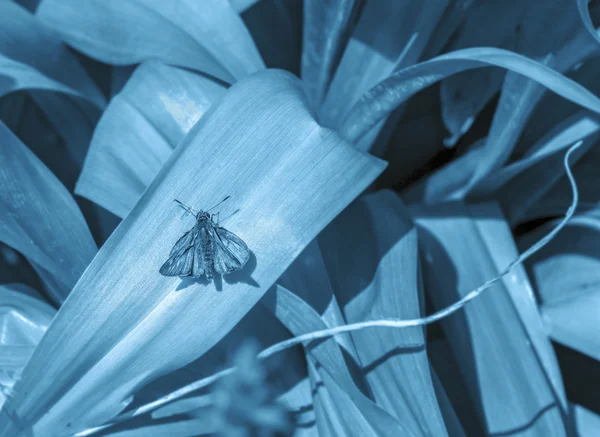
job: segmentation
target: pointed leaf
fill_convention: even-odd
[[[181,69],[154,62],[147,62],[138,67],[121,93],[112,99],[96,128],[84,166],[74,192],[100,205],[120,217],[125,217],[133,207],[169,157],[177,144],[213,103],[220,100],[225,93],[225,88],[209,78]]]
[[[0,240],[22,253],[40,274],[53,298],[60,303],[64,300],[95,254],[97,249],[83,217],[74,200],[65,188],[56,178],[18,138],[0,121],[0,184],[3,188],[0,192]]]
[[[389,318],[414,319],[421,316],[421,302],[417,239],[416,230],[398,196],[390,191],[383,191],[376,194],[361,198],[348,207],[320,236],[325,260],[336,294],[342,303],[347,322],[352,323]],[[392,329],[373,331],[358,331],[351,334],[357,349],[357,354],[376,402],[383,408],[399,420],[416,435],[447,435],[437,403],[430,375],[422,327],[402,329]]]
[[[475,45],[479,46],[488,45],[509,49],[528,57],[545,62],[562,73],[592,54],[596,49],[596,43],[583,28],[580,17],[573,5],[573,0],[559,0],[544,8],[538,8],[521,1],[492,0],[480,4],[471,9],[473,16],[465,22],[468,28],[450,49],[455,50]],[[504,74],[496,68],[495,72],[474,70],[456,75],[443,82],[441,89],[444,119],[452,135],[448,143],[452,146],[470,126],[479,112],[500,88]],[[527,79],[509,73],[506,78],[490,134],[490,156],[487,160],[493,163],[503,154],[509,154],[516,140],[514,131],[522,129],[529,113],[543,91],[537,84],[533,84]],[[540,40],[539,35],[552,26],[552,32]],[[490,164],[484,162],[480,171],[484,174]],[[498,14],[502,14],[503,20],[497,20]],[[461,97],[453,101],[454,96]]]
[[[304,22],[302,52],[301,76],[306,84],[308,95],[312,105],[316,108],[320,105],[324,97],[335,69],[338,63],[351,30],[353,20],[358,12],[361,0],[304,0]]]
[[[543,317],[551,337],[560,343],[577,350],[600,361],[600,345],[597,334],[598,315],[600,311],[600,294],[596,286],[600,281],[599,269],[600,263],[597,248],[600,241],[600,214],[596,210],[574,217],[557,237],[528,261],[527,265],[533,279],[542,304]],[[520,246],[527,247],[554,223],[550,222],[521,238]]]
[[[495,66],[502,67],[526,76],[542,84],[552,91],[575,103],[600,114],[600,99],[578,84],[542,64],[508,51],[494,48],[474,48],[452,52],[403,70],[399,71],[369,90],[352,108],[343,124],[342,134],[346,138],[354,142],[401,104],[422,89],[442,79],[459,72],[487,66]]]
[[[70,90],[73,94],[86,98],[100,109],[106,105],[106,100],[96,85],[81,66],[73,54],[65,47],[56,34],[37,20],[34,15],[12,1],[2,1],[0,5],[0,75],[16,75],[16,80],[21,82],[21,86],[28,86],[34,88],[51,86],[48,79],[62,84],[65,88],[61,87],[60,91]],[[31,82],[36,71],[47,78],[44,82],[39,78],[40,83],[37,87]],[[4,87],[0,86],[0,94]]]
[[[572,410],[574,418],[576,431],[580,437],[594,437],[600,433],[600,417],[598,414],[578,405],[572,405],[571,412]]]
[[[343,428],[347,434],[353,430],[358,433],[353,435],[396,435],[400,432],[408,436],[415,434],[364,395],[354,383],[345,363],[341,350],[334,339],[328,339],[313,345],[309,344],[304,346],[319,375],[339,409],[337,412],[343,416]],[[299,335],[314,331],[328,328],[321,317],[308,304],[284,287],[278,285],[272,289],[264,302],[294,335]]]
[[[398,0],[375,0],[366,3],[350,39],[344,51],[340,62],[319,112],[321,124],[335,128],[339,128],[349,110],[368,89],[389,76],[395,70],[409,66],[416,62],[448,2],[447,0],[432,1],[425,9],[421,3]]]
[[[176,421],[168,423],[158,424],[134,428],[133,429],[114,432],[103,434],[107,437],[162,437],[166,436],[173,437],[193,437],[209,435],[213,435],[216,430],[211,428],[207,420],[203,418]]]
[[[49,325],[57,310],[41,300],[26,293],[35,292],[20,284],[0,285],[0,410],[6,400],[6,394],[10,393],[15,381],[19,379],[20,374]]]
[[[522,267],[518,266],[485,294],[470,302],[461,313],[442,320],[442,325],[450,342],[471,396],[481,407],[479,415],[489,434],[509,433],[513,435],[566,435],[562,412],[567,406],[558,367],[552,348],[545,334],[532,294],[532,289]],[[419,230],[419,237],[423,253],[425,286],[437,310],[445,307],[503,270],[518,255],[510,231],[495,204],[483,204],[475,207],[457,203],[416,208],[413,211]]]
[[[199,70],[231,82],[265,67],[242,20],[230,5],[228,0],[203,0],[202,4],[192,0],[183,0],[173,4],[158,0],[136,0],[125,4],[118,0],[107,0],[100,2],[92,0],[43,0],[37,11],[37,16],[61,35],[63,39],[75,48],[105,63],[120,65],[139,63],[145,60],[157,59],[167,63]]]
[[[206,352],[240,320],[324,226],[380,174],[384,166],[381,161],[358,152],[334,133],[320,127],[309,112],[299,80],[284,72],[268,71],[256,75],[232,87],[220,104],[198,122],[184,139],[132,211],[107,241],[79,281],[37,349],[15,390],[17,394],[1,412],[0,436],[13,435],[16,424],[6,416],[17,417],[37,430],[42,429],[49,433],[73,432],[108,420],[123,408],[122,402],[147,382],[191,362]],[[228,194],[232,198],[220,208],[221,219],[230,231],[244,239],[254,256],[243,271],[212,283],[163,277],[158,271],[176,240],[193,225],[189,216],[183,218],[173,202],[174,197],[196,208],[205,208],[221,199]]]

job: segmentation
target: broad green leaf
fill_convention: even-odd
[[[448,436],[459,437],[466,437],[466,435],[462,425],[458,417],[454,407],[449,398],[444,387],[438,377],[433,368],[431,370],[432,380],[438,402],[439,408],[442,415]]]
[[[449,1],[447,0],[437,0],[430,2],[427,7],[409,0],[374,0],[366,3],[344,51],[319,113],[321,124],[339,129],[348,111],[367,90],[397,70],[414,64],[418,59],[429,37]]]
[[[325,415],[331,415],[333,422],[337,421],[338,432],[343,431],[343,435],[371,436],[402,435],[412,436],[414,433],[363,394],[355,384],[348,370],[341,350],[334,339],[329,339],[315,344],[305,345],[308,357],[319,377],[324,383],[332,402],[326,402],[323,406]],[[312,307],[290,291],[277,284],[270,292],[263,301],[267,306],[277,317],[294,335],[298,335],[322,329],[329,327]],[[319,416],[317,411],[317,421]]]
[[[479,183],[489,174],[503,165],[508,161],[520,135],[527,124],[533,110],[545,92],[544,88],[536,82],[521,75],[510,72],[506,76],[500,98],[484,148],[484,159],[480,162],[467,186],[467,190],[477,192]],[[597,49],[596,45],[585,32],[573,32],[575,35],[571,40],[565,43],[548,57],[546,63],[553,68],[560,72],[566,72],[593,54]]]
[[[13,435],[17,425],[7,417],[18,417],[34,429],[51,433],[72,432],[104,422],[119,412],[130,395],[151,380],[190,363],[216,344],[250,309],[316,235],[382,172],[383,162],[357,151],[333,132],[318,126],[308,108],[301,82],[285,72],[268,71],[253,76],[231,88],[219,105],[202,118],[185,137],[134,208],[101,249],[75,287],[40,344],[15,389],[17,394],[1,412],[0,436]],[[174,197],[197,208],[205,208],[226,196],[232,198],[220,208],[222,224],[245,240],[254,255],[243,271],[212,283],[163,277],[157,272],[176,240],[194,224],[190,216],[184,217],[173,202]]]
[[[447,338],[444,337],[438,338],[428,341],[427,350],[430,361],[435,372],[433,376],[439,378],[439,382],[442,386],[458,418],[466,436],[474,436],[486,434],[477,414],[473,414],[476,409],[476,404],[473,398],[466,393],[467,386],[460,370],[460,367]],[[446,424],[450,435],[454,437],[455,433],[451,429],[450,422],[446,420]],[[440,406],[443,411],[443,402],[440,398]]]
[[[555,153],[566,150],[569,146],[580,140],[592,137],[600,131],[600,122],[586,111],[582,111],[570,117],[557,126],[529,148],[525,155],[501,169],[497,170],[479,184],[477,191],[473,196],[487,196],[490,192],[498,189],[506,184],[511,180]]]
[[[536,142],[564,120],[581,111],[581,108],[574,104],[553,93],[545,93],[533,111],[529,118],[525,129],[521,132],[518,143],[515,147],[511,160],[517,159],[526,153],[530,146]],[[600,83],[596,80],[597,72],[600,67],[600,57],[592,57],[576,67],[567,73],[568,77],[579,83],[587,89],[596,95],[600,95]]]
[[[29,65],[8,58],[0,53],[0,97],[16,91],[28,89],[51,90],[73,95],[77,97],[82,97],[80,92],[45,75]]]
[[[445,319],[441,322],[467,385],[469,395],[481,409],[477,412],[489,434],[556,436],[566,435],[562,414],[567,407],[559,370],[533,298],[533,291],[522,266],[518,266],[485,294],[470,302],[461,313]],[[412,210],[418,227],[424,265],[424,280],[426,289],[437,309],[445,307],[503,270],[518,254],[509,229],[495,204],[483,204],[475,206],[454,203],[425,207],[416,207]]]
[[[184,0],[173,3],[156,0],[136,0],[124,3],[118,0],[43,0],[37,10],[38,18],[59,33],[68,44],[88,55],[109,64],[124,65],[139,63],[146,60],[157,59],[167,63],[198,70],[213,75],[229,82],[237,80],[265,67],[243,22],[227,0],[204,0],[200,3],[194,0]]]
[[[14,383],[19,377],[22,370],[25,366],[35,347],[43,336],[56,312],[50,305],[31,295],[36,292],[20,284],[0,285],[0,409],[6,400],[6,394],[10,392]]]
[[[361,4],[361,0],[304,0],[304,10],[301,76],[306,85],[307,93],[313,108],[318,108],[323,100],[352,29],[353,21],[358,12]]]
[[[83,217],[74,200],[65,188],[48,169],[39,160],[5,125],[0,122],[0,160],[3,164],[0,168],[0,225],[0,240],[23,254],[40,275],[52,297],[58,302],[62,302],[66,297],[96,253],[97,249]]]
[[[225,88],[209,78],[181,69],[154,62],[147,62],[137,68],[120,94],[113,98],[96,128],[84,166],[76,187],[76,193],[100,205],[120,217],[125,217],[133,207],[169,157],[177,144],[213,103],[220,100],[225,93]]]
[[[36,290],[40,290],[44,288],[34,270],[24,256],[6,244],[0,242],[0,283],[7,284],[23,284],[23,288],[22,292],[33,296],[40,299],[44,299]]]
[[[403,193],[403,199],[410,204],[416,203],[433,204],[451,200],[460,199],[464,197],[464,193],[470,179],[478,164],[484,157],[483,152],[484,138],[474,143],[462,156],[450,161],[445,165],[429,175],[418,180],[414,183],[408,186]]]
[[[597,249],[600,239],[600,215],[596,209],[587,213],[574,217],[554,240],[536,254],[527,262],[527,266],[536,285],[536,289],[542,306],[542,314],[550,335],[555,341],[577,350],[600,361],[600,345],[597,334],[598,315],[600,311],[600,293],[596,287],[600,280],[599,270],[600,260]],[[525,235],[520,242],[521,247],[531,246],[532,241],[548,230],[553,222],[549,223]]]
[[[390,318],[411,319],[420,317],[423,304],[420,292],[420,278],[416,230],[398,196],[390,191],[384,191],[361,198],[349,206],[320,236],[325,261],[336,295],[342,304],[345,317],[348,323]],[[434,392],[425,347],[425,341],[422,327],[405,329],[365,330],[351,333],[360,364],[377,403],[416,435],[447,436]]]
[[[403,70],[399,71],[369,90],[351,109],[343,125],[342,135],[349,140],[356,142],[375,125],[401,104],[419,91],[440,80],[456,73],[486,66],[495,66],[502,67],[526,76],[542,84],[550,90],[587,109],[600,113],[600,99],[578,84],[557,72],[535,61],[506,50],[491,48],[473,48],[452,52]]]
[[[542,307],[542,315],[547,327],[548,335],[555,341],[589,356],[600,362],[600,342],[597,335],[598,315],[600,312],[600,292],[596,291],[556,304]]]

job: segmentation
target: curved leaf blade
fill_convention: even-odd
[[[0,122],[0,160],[3,164],[0,168],[0,184],[3,188],[0,192],[0,240],[9,245],[27,257],[45,281],[53,298],[60,302],[64,300],[96,253],[97,249],[84,219],[74,200],[67,190],[44,165],[4,124]]]
[[[351,323],[390,318],[413,319],[421,316],[422,301],[416,230],[404,206],[397,195],[389,191],[383,191],[376,194],[362,197],[352,204],[325,229],[320,238],[325,260],[337,297],[342,302],[346,322]],[[447,436],[433,388],[426,351],[423,328],[413,328],[370,331],[366,330],[351,333],[357,352],[358,358],[377,404],[399,420],[416,435]]]
[[[137,68],[122,91],[112,100],[96,127],[83,168],[75,189],[76,193],[98,204],[122,218],[128,214],[169,157],[175,147],[212,104],[220,100],[227,90],[221,85],[206,77],[181,69],[154,62],[146,62]]]
[[[73,90],[76,95],[84,97],[99,108],[103,108],[106,104],[106,100],[97,86],[72,54],[53,31],[46,27],[29,12],[14,2],[0,2],[0,55],[13,61],[12,72],[16,67],[14,63],[26,65],[31,69]],[[8,62],[0,68],[0,75],[10,74],[12,70]],[[25,71],[24,65],[20,67]]]
[[[502,433],[533,435],[566,435],[563,412],[567,407],[562,381],[554,353],[544,330],[533,296],[532,288],[522,266],[518,266],[488,293],[471,302],[460,316],[456,315],[441,322],[459,365],[471,397],[482,407],[478,413],[489,434]],[[509,229],[495,204],[469,206],[457,202],[428,207],[416,207],[412,210],[419,230],[419,237],[423,252],[425,285],[437,309],[446,306],[496,274],[518,256]]]
[[[70,45],[94,58],[110,64],[125,65],[139,63],[145,60],[156,59],[172,64],[199,70],[231,82],[264,68],[261,58],[243,22],[227,0],[205,0],[200,3],[193,0],[183,0],[173,4],[158,0],[136,0],[126,3],[116,0],[95,1],[91,0],[43,0],[37,10],[37,16],[61,35]]]
[[[343,124],[342,135],[351,141],[355,142],[398,106],[421,90],[436,82],[459,72],[487,66],[496,66],[505,68],[528,77],[545,86],[550,90],[575,103],[596,113],[600,113],[600,99],[572,80],[537,62],[515,53],[500,49],[490,48],[472,48],[449,53],[400,71],[396,73],[369,90],[352,108]]]

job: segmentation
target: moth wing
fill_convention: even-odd
[[[216,272],[222,275],[227,274],[240,269],[246,264],[250,256],[250,252],[244,241],[236,235],[229,231],[221,227],[215,227],[213,230],[214,235],[213,242],[214,265]]]
[[[195,253],[194,247],[197,236],[197,231],[193,228],[182,236],[175,244],[171,251],[168,260],[160,267],[159,273],[165,276],[190,276],[193,272]]]

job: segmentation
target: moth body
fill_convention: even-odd
[[[161,266],[159,273],[165,276],[175,276],[200,278],[204,276],[210,281],[213,277],[215,272],[222,275],[228,274],[241,269],[246,263],[250,256],[250,252],[244,241],[236,235],[224,228],[219,226],[212,215],[205,211],[195,211],[177,201],[183,208],[195,215],[196,219],[196,224],[177,241],[171,251],[168,260]]]
[[[208,280],[212,279],[214,270],[214,257],[213,249],[214,243],[212,240],[212,233],[210,227],[212,224],[209,219],[199,218],[196,225],[200,236],[201,246],[201,252],[198,256],[202,256],[205,268],[205,275]]]

